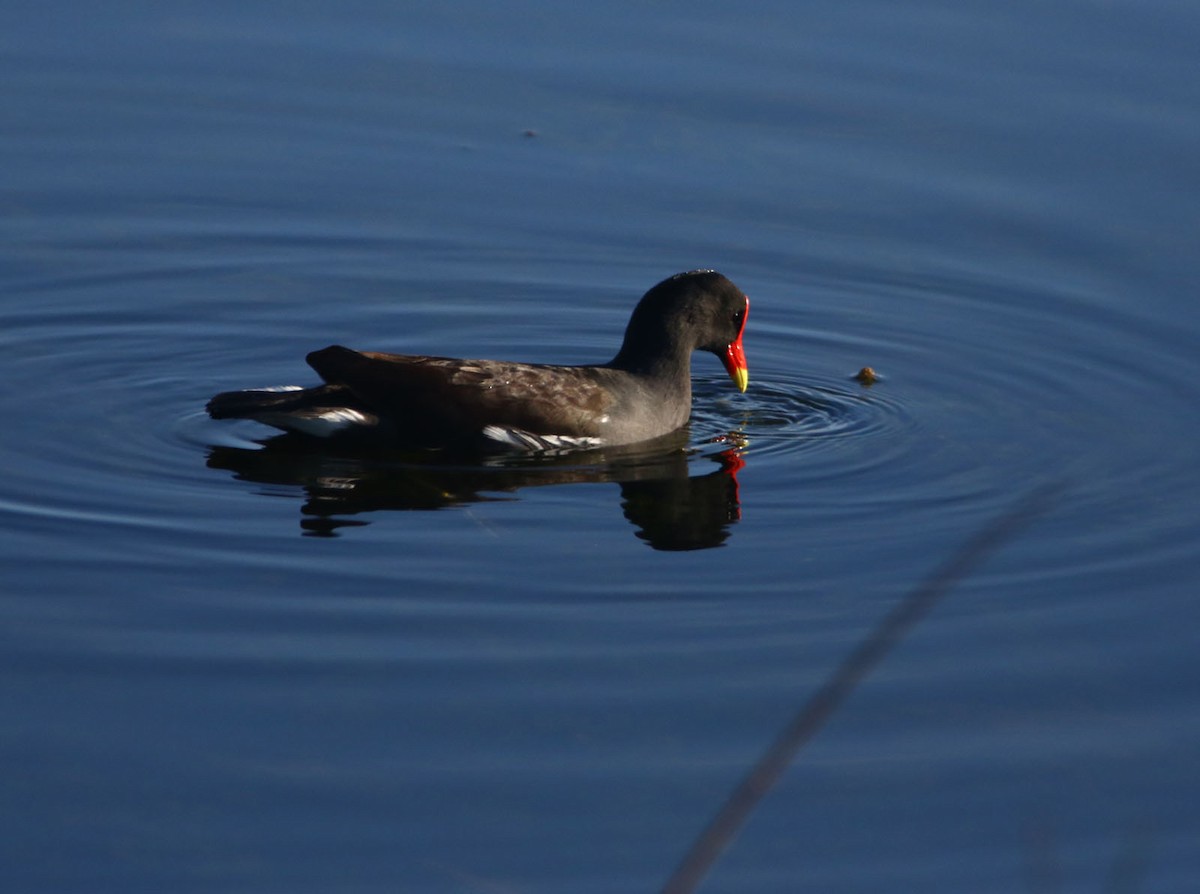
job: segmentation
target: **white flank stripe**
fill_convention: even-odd
[[[257,418],[263,422],[277,427],[302,433],[316,438],[327,438],[353,427],[362,426],[373,426],[378,422],[375,418],[356,410],[348,408],[330,408],[317,414],[285,413],[271,415],[265,414]]]
[[[488,439],[504,445],[524,450],[558,450],[587,448],[601,446],[603,442],[602,438],[587,436],[577,436],[550,434],[536,434],[523,430],[492,425],[483,427],[482,434]]]

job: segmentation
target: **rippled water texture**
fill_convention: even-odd
[[[1196,229],[1200,13],[1185,4],[845,4],[834,7],[449,6],[415,13],[372,2],[281,11],[264,5],[74,4],[0,11],[0,350],[6,375],[0,393],[0,631],[7,668],[0,684],[0,863],[12,891],[252,891],[594,892],[655,891],[766,744],[905,597],[940,580],[954,585],[821,728],[717,865],[702,891],[1191,891],[1199,874],[1197,607],[1199,393]],[[302,358],[323,345],[560,363],[608,361],[640,294],[668,274],[698,267],[717,267],[749,294],[749,391],[739,395],[713,356],[694,357],[694,418],[674,439],[629,450],[471,461],[434,453],[312,451],[250,422],[212,422],[202,408],[221,389],[315,382]],[[961,576],[945,564],[973,535],[1045,485],[1057,496]]]

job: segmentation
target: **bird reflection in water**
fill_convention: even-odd
[[[262,441],[259,448],[212,446],[207,467],[231,472],[238,479],[261,484],[302,487],[307,497],[301,508],[301,528],[308,536],[337,536],[339,529],[369,524],[358,516],[379,511],[432,510],[508,499],[524,488],[577,483],[614,483],[620,486],[622,513],[637,530],[635,535],[657,550],[693,550],[721,546],[740,517],[737,474],[745,462],[733,446],[710,454],[687,450],[687,429],[634,448],[595,450],[562,455],[466,457],[444,453],[338,452],[316,447],[311,440],[286,434]],[[714,469],[690,475],[693,464]]]

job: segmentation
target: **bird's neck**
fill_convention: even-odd
[[[690,360],[691,350],[661,333],[643,332],[634,337],[627,336],[620,350],[608,366],[655,379],[669,381],[686,381],[690,379]]]

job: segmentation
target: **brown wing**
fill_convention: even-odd
[[[487,425],[515,428],[537,434],[598,436],[600,421],[612,407],[615,399],[602,383],[603,371],[593,367],[567,367],[353,351],[338,345],[308,354],[307,361],[327,383],[344,385],[371,409],[395,420],[398,425],[427,429],[431,435],[476,435]]]

